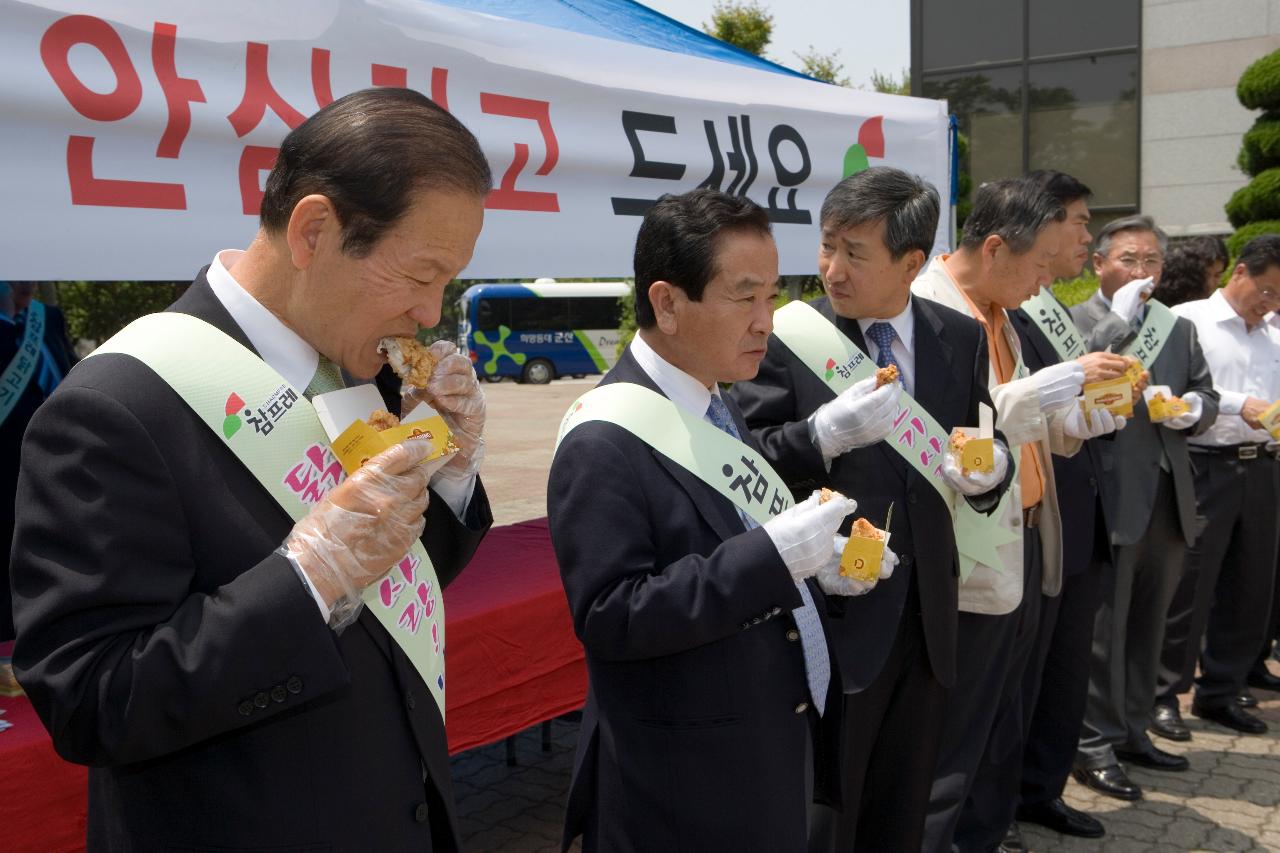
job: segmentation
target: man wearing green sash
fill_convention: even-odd
[[[771,462],[799,494],[823,484],[855,496],[865,517],[878,526],[888,526],[901,563],[892,576],[857,598],[828,597],[828,606],[844,615],[831,623],[844,684],[845,744],[839,759],[845,802],[843,811],[817,806],[811,824],[811,852],[919,850],[949,691],[955,684],[958,558],[952,506],[958,501],[986,514],[994,511],[1013,478],[1007,450],[997,438],[997,459],[990,473],[949,470],[945,446],[953,426],[978,426],[980,405],[991,405],[986,385],[988,358],[983,331],[970,317],[910,293],[910,284],[925,262],[940,216],[937,191],[924,180],[897,169],[879,166],[847,177],[828,193],[821,210],[818,268],[827,295],[808,306],[791,304],[775,314],[775,332],[757,378],[734,385],[733,394]],[[895,415],[877,429],[827,431],[891,387],[874,390],[875,376],[848,384],[846,353],[873,374],[875,365],[896,367],[902,381],[893,385]],[[841,371],[823,369],[832,357]],[[812,341],[832,341],[809,352]]]
[[[816,493],[797,505],[752,438],[734,404],[722,396],[718,383],[751,379],[765,353],[779,278],[777,254],[766,212],[748,199],[701,189],[655,202],[640,225],[635,254],[637,336],[603,380],[568,411],[548,483],[550,529],[575,627],[586,651],[590,682],[567,809],[563,848],[581,834],[586,853],[672,850],[795,853],[805,850],[809,795],[838,804],[838,777],[834,766],[841,715],[839,671],[833,665],[813,576],[832,569],[834,533],[856,504],[840,496],[821,504]]]
[[[1160,274],[1166,240],[1149,216],[1116,219],[1098,232],[1093,259],[1101,286],[1090,299],[1072,308],[1072,315],[1092,351],[1108,350],[1136,356],[1150,375],[1152,384],[1164,385],[1188,404],[1190,411],[1158,424],[1151,422],[1144,400],[1137,399],[1129,426],[1099,450],[1108,486],[1104,491],[1114,560],[1103,572],[1102,602],[1095,620],[1086,713],[1074,771],[1077,780],[1108,796],[1129,800],[1141,798],[1142,790],[1127,777],[1121,761],[1157,770],[1185,770],[1188,760],[1156,748],[1147,733],[1155,692],[1167,612],[1181,577],[1186,549],[1196,541],[1199,527],[1187,437],[1207,431],[1217,417],[1218,397],[1193,324],[1156,302],[1145,301]]]
[[[343,375],[371,379],[385,363],[376,346],[383,336],[408,336],[439,321],[444,287],[471,259],[492,177],[475,137],[445,110],[407,89],[370,89],[339,98],[286,136],[266,184],[259,231],[247,251],[220,251],[170,311],[138,320],[81,363],[33,419],[25,440],[14,553],[15,669],[61,755],[89,769],[88,850],[459,850],[444,726],[443,611],[439,590],[463,569],[492,520],[477,474],[485,403],[468,360],[437,343],[438,365],[423,389],[464,448],[441,470],[418,466],[432,443],[413,439],[371,459],[345,481],[309,398],[342,387]]]
[[[1017,449],[1018,475],[1000,514],[998,560],[978,566],[962,583],[959,594],[958,683],[963,686],[953,694],[932,794],[926,833],[926,850],[989,850],[1001,843],[1013,820],[1023,742],[1022,677],[1033,651],[1042,595],[1055,596],[1060,592],[1063,538],[1051,454],[1074,455],[1084,439],[1112,431],[1124,422],[1102,412],[1087,420],[1078,403],[1085,371],[1075,361],[1053,365],[1031,374],[1025,367],[1020,342],[1007,314],[1050,282],[1050,267],[1060,248],[1065,208],[1031,180],[1007,179],[980,186],[958,251],[935,257],[913,284],[913,292],[970,314],[986,329],[991,367],[987,382],[997,411],[997,424]]]

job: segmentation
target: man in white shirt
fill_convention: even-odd
[[[434,475],[419,465],[431,443],[412,439],[376,456],[345,481],[314,412],[302,399],[342,386],[342,373],[370,380],[386,361],[376,348],[382,336],[410,336],[439,322],[444,287],[471,259],[492,177],[476,138],[452,116],[416,91],[382,88],[353,93],[324,108],[287,135],[266,184],[259,231],[246,252],[222,251],[169,311],[144,319],[150,338],[130,337],[81,363],[36,413],[24,441],[14,553],[15,669],[63,758],[89,765],[88,850],[206,849],[459,850],[443,716],[443,640],[397,624],[390,607],[443,628],[438,592],[463,570],[492,520],[477,474],[483,448],[484,400],[470,362],[444,343],[426,389],[464,450]],[[388,584],[380,605],[364,606],[366,587]],[[431,602],[435,618],[416,607]]]
[[[1190,689],[1198,662],[1201,674],[1195,678],[1194,714],[1245,733],[1265,733],[1267,724],[1237,705],[1246,683],[1275,691],[1280,681],[1265,669],[1250,673],[1268,637],[1277,554],[1276,502],[1280,489],[1280,470],[1274,454],[1274,440],[1258,418],[1280,395],[1280,329],[1266,320],[1280,305],[1280,236],[1268,235],[1253,239],[1243,249],[1228,283],[1207,299],[1180,304],[1172,310],[1195,325],[1220,398],[1219,417],[1207,431],[1187,441],[1195,466],[1196,496],[1207,525],[1187,555],[1187,568],[1170,608],[1158,684],[1155,732],[1169,729],[1177,712],[1178,694]]]

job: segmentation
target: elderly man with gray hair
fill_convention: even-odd
[[[1130,801],[1142,797],[1141,789],[1128,778],[1120,761],[1158,770],[1177,771],[1188,768],[1186,759],[1155,748],[1147,734],[1168,609],[1181,576],[1185,551],[1197,539],[1196,500],[1186,438],[1204,433],[1217,417],[1218,397],[1193,324],[1148,297],[1161,271],[1167,240],[1148,216],[1135,216],[1112,221],[1098,233],[1093,260],[1101,282],[1098,292],[1070,312],[1092,351],[1108,350],[1137,356],[1155,384],[1163,385],[1187,404],[1187,412],[1153,423],[1143,399],[1136,400],[1130,425],[1100,450],[1102,469],[1111,487],[1104,491],[1111,521],[1110,538],[1114,556],[1102,579],[1102,603],[1096,616],[1085,719],[1074,772],[1078,781],[1106,795]]]

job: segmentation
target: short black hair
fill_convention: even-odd
[[[1219,261],[1226,268],[1230,262],[1229,252],[1226,244],[1222,237],[1210,235],[1192,238],[1184,243],[1184,248],[1199,257],[1206,269],[1214,263]]]
[[[321,194],[332,202],[342,228],[343,252],[354,257],[365,257],[380,238],[409,208],[413,193],[423,190],[453,190],[482,198],[493,188],[491,171],[475,136],[448,112],[417,91],[407,89],[378,87],[350,93],[321,109],[287,135],[266,181],[260,216],[261,228],[274,235],[284,231],[298,201],[310,194]]]
[[[1089,187],[1073,176],[1057,170],[1042,169],[1029,171],[1024,177],[1038,185],[1042,190],[1055,199],[1064,207],[1078,200],[1087,200],[1091,198],[1093,193]]]
[[[965,223],[961,247],[970,250],[977,249],[992,235],[999,236],[1016,255],[1030,251],[1039,235],[1050,222],[1065,220],[1065,206],[1039,187],[1038,183],[1025,177],[998,180],[982,184],[976,192],[973,207]]]
[[[919,177],[896,168],[880,166],[867,169],[844,178],[827,195],[821,207],[820,222],[823,229],[832,228],[841,230],[871,222],[885,222],[885,245],[894,261],[900,258],[908,251],[918,249],[928,257],[933,246],[940,210],[939,194],[933,186]]]
[[[692,301],[700,301],[706,285],[718,272],[716,265],[716,243],[725,233],[745,231],[771,237],[771,226],[765,210],[746,197],[734,196],[709,188],[700,188],[678,195],[663,195],[645,214],[637,236],[634,256],[636,321],[639,328],[652,328],[656,323],[656,316],[647,293],[654,282],[666,281],[681,288]]]
[[[1159,281],[1152,293],[1152,298],[1169,307],[1182,303],[1205,298],[1206,282],[1206,269],[1202,257],[1184,246],[1178,246],[1170,251],[1163,264]]]
[[[1244,264],[1248,273],[1252,276],[1262,275],[1272,265],[1280,266],[1280,234],[1264,234],[1249,241],[1241,251],[1237,264]]]

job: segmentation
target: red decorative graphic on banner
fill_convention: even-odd
[[[883,116],[874,116],[864,121],[858,132],[858,142],[863,148],[868,157],[884,158],[885,154],[885,143],[883,131]]]

